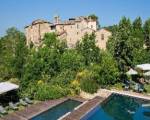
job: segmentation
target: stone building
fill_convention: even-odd
[[[66,21],[61,21],[58,15],[54,19],[53,23],[42,20],[37,20],[33,21],[31,25],[25,27],[25,32],[28,46],[32,43],[37,47],[41,45],[42,41],[43,36],[44,38],[45,33],[55,32],[58,36],[58,37],[67,41],[67,44],[69,48],[74,48],[78,40],[79,42],[85,34],[89,34],[93,32],[96,34],[96,41],[97,41],[96,45],[100,47],[102,49],[106,49],[106,44],[108,40],[108,39],[111,35],[111,32],[108,31],[104,29],[99,29],[99,24],[97,20],[89,17],[83,17],[83,16],[75,18],[70,18]]]

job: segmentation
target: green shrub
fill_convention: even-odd
[[[69,86],[71,91],[71,95],[78,95],[80,92],[80,84],[78,80],[73,80],[70,85],[71,86]]]
[[[59,86],[55,86],[47,84],[42,84],[44,85],[39,85],[37,86],[37,90],[34,97],[36,98],[34,99],[41,100],[55,99],[60,98],[66,96],[69,94],[69,90],[67,89],[65,89]]]
[[[150,84],[145,84],[144,87],[147,93],[150,94]]]
[[[50,83],[55,85],[59,85],[63,87],[63,86],[67,86],[71,84],[71,82],[75,79],[76,75],[76,72],[74,71],[70,71],[72,70],[68,69],[61,72],[61,73],[51,79],[51,81],[49,81]]]
[[[9,82],[19,85],[20,82],[19,79],[15,78],[11,78],[10,80],[9,78]]]
[[[80,77],[80,86],[82,90],[89,93],[93,93],[97,92],[97,91],[99,87],[99,86],[96,81],[95,78],[95,74],[92,72],[86,70],[84,71],[83,72]]]
[[[112,89],[123,90],[123,86],[122,88],[123,84],[124,83],[117,83],[113,85],[109,88]]]
[[[98,84],[94,81],[89,79],[85,80],[84,79],[81,83],[81,89],[86,92],[91,93],[96,93],[98,88]]]
[[[89,69],[95,73],[95,76],[97,81],[100,86],[107,85],[111,85],[115,84],[118,80],[119,72],[116,62],[110,54],[105,52],[105,53],[102,54],[102,60],[100,64],[95,64],[89,68]]]
[[[70,95],[70,89],[59,87],[61,86],[55,85],[56,86],[45,83],[41,83],[39,84],[30,84],[28,88],[27,88],[22,91],[21,92],[21,96],[23,97],[27,96],[36,100],[41,100],[41,101],[45,100],[54,99],[60,98],[68,95],[69,93]]]
[[[34,99],[35,94],[37,90],[37,85],[35,83],[31,83],[27,85],[29,86],[25,88],[26,87],[21,87],[20,85],[20,93],[19,91],[20,96],[24,98],[24,97],[28,97]]]
[[[72,50],[67,50],[67,51],[63,53],[60,60],[61,70],[68,69],[76,71],[83,68],[85,62],[84,59],[84,57],[80,54],[76,52],[78,51],[74,50],[70,49]]]

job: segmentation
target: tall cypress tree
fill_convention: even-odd
[[[140,17],[136,18],[133,22],[132,26],[133,26],[132,30],[132,34],[133,38],[131,42],[133,49],[133,60],[132,62],[134,65],[141,64],[146,60],[142,60],[146,57],[143,57],[143,55],[145,52],[143,45],[144,47],[144,36],[142,24],[142,21]]]
[[[133,22],[132,27],[133,25],[132,34],[133,38],[132,43],[134,48],[135,47],[136,49],[140,49],[143,48],[144,42],[144,37],[142,25],[142,19],[140,17],[136,18]]]
[[[131,32],[131,28],[132,28],[130,20],[124,17],[123,17],[119,24],[118,31],[116,38],[115,37],[116,41],[114,47],[114,56],[118,63],[118,66],[121,73],[121,79],[124,79],[125,75],[124,77],[124,73],[126,72],[128,66],[131,66],[132,62],[131,62],[133,58],[132,53],[132,49],[133,49],[130,43],[130,42],[132,38]]]
[[[145,20],[144,29],[144,33],[145,45],[146,45],[148,50],[150,50],[150,20],[149,18],[146,22]]]

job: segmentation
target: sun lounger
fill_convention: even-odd
[[[8,113],[3,106],[0,106],[0,113],[3,114],[7,114]]]
[[[21,105],[26,106],[28,105],[26,102],[21,99],[20,98],[19,102]]]
[[[18,110],[18,108],[15,103],[14,105],[11,101],[9,104],[9,108],[14,110]]]
[[[26,97],[25,99],[24,99],[26,103],[31,104],[33,104],[33,101]]]

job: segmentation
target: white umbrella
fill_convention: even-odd
[[[149,72],[144,73],[145,76],[150,76],[150,71],[147,71]]]
[[[8,82],[1,82],[0,85],[0,94],[2,94],[12,90],[18,89],[20,87],[18,85]]]
[[[138,68],[144,71],[150,70],[150,64],[140,64],[142,65],[137,65],[136,68]]]
[[[125,73],[129,75],[134,75],[138,74],[137,71],[136,71],[131,68],[128,72]]]

